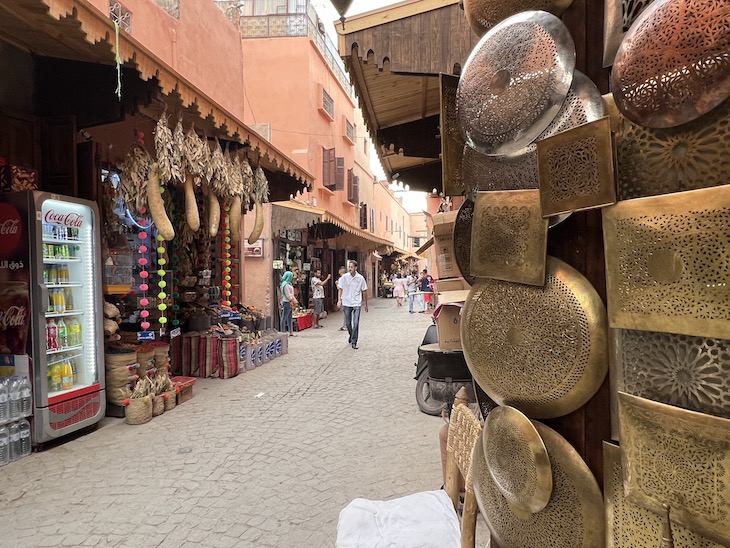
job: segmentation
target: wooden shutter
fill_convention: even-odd
[[[368,219],[368,208],[367,204],[363,203],[360,206],[360,228],[362,229],[367,230],[368,226],[367,227]]]
[[[359,176],[353,176],[353,190],[352,188],[353,198],[352,203],[356,203],[355,204],[359,203]]]
[[[353,169],[349,169],[347,172],[347,198],[350,203],[355,203],[353,199],[353,180],[354,178]]]
[[[344,157],[336,157],[335,168],[335,190],[344,190],[345,186],[345,161]]]
[[[323,174],[322,178],[324,186],[333,190],[335,183],[335,148],[330,149],[323,149]]]

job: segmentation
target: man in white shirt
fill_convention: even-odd
[[[354,261],[349,261],[348,266],[348,273],[338,279],[338,301],[337,306],[342,308],[345,316],[345,322],[349,335],[348,343],[352,346],[353,349],[358,349],[359,322],[361,307],[364,307],[366,313],[368,312],[367,291],[367,287],[366,282],[363,276],[357,272],[357,263]]]
[[[317,328],[324,327],[319,324],[320,316],[324,311],[324,303],[325,295],[324,286],[329,280],[331,276],[329,274],[323,281],[321,278],[321,269],[316,268],[310,282],[313,294],[314,311],[313,320],[313,328]]]

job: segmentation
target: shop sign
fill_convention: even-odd
[[[142,331],[137,333],[137,340],[140,341],[154,341],[155,339],[155,333],[152,331]]]
[[[176,328],[170,331],[170,339],[175,338],[181,335],[181,328],[179,327]]]
[[[263,241],[264,240],[260,239],[252,244],[244,243],[244,257],[249,258],[263,258]]]
[[[302,232],[299,230],[287,230],[286,233],[286,238],[291,241],[300,242],[302,238]]]
[[[306,262],[308,263],[303,263],[303,271],[308,272],[311,270],[311,263]]]
[[[275,270],[283,270],[284,268],[284,261],[282,260],[273,260],[272,263],[272,269]]]

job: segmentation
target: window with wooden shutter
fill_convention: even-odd
[[[335,190],[345,190],[345,161],[344,157],[336,157],[335,168]]]
[[[364,203],[360,203],[360,228],[366,230],[367,230],[368,226],[368,206]]]
[[[330,190],[334,190],[335,184],[335,148],[323,149],[323,173],[322,177],[323,185]]]
[[[352,191],[352,200],[351,200],[353,204],[358,204],[359,202],[359,176],[353,176]]]
[[[375,233],[375,213],[374,209],[370,209],[370,229],[371,233]]]

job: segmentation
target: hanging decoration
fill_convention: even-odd
[[[222,214],[221,225],[223,236],[221,246],[222,270],[222,290],[221,292],[223,305],[229,307],[231,306],[231,241],[231,233],[229,224],[230,218],[230,205],[227,203],[224,207],[224,211]]]
[[[157,235],[157,264],[158,268],[157,273],[159,280],[157,284],[159,291],[157,295],[157,307],[160,314],[159,320],[160,326],[160,330],[164,331],[168,320],[166,316],[167,305],[166,302],[167,296],[166,289],[167,283],[165,280],[167,259],[165,258],[166,250],[164,243],[164,239],[161,235]]]
[[[139,290],[143,293],[139,303],[142,309],[139,314],[142,319],[141,326],[142,330],[146,331],[150,328],[149,317],[149,312],[147,309],[149,302],[147,292],[149,288],[148,285],[149,272],[147,268],[148,264],[148,260],[146,256],[148,251],[148,247],[145,243],[148,237],[148,233],[144,230],[137,234],[140,241],[138,251],[140,255],[138,262],[140,269],[140,277],[141,281],[139,285]],[[146,227],[146,220],[142,219],[139,224]]]

